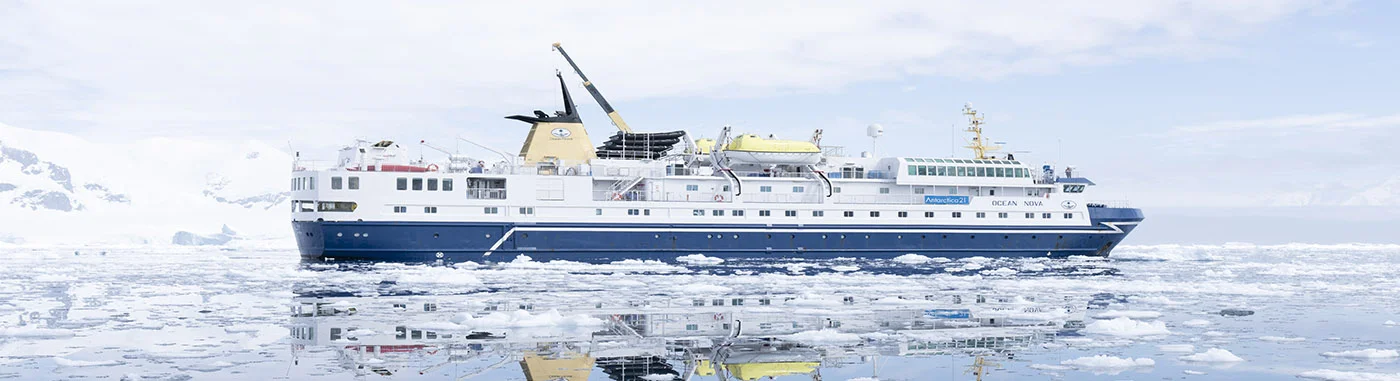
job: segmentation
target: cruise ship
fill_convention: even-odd
[[[304,258],[398,261],[509,261],[522,254],[538,260],[614,261],[624,259],[670,259],[695,254],[721,258],[891,258],[907,254],[943,257],[1036,257],[1107,256],[1143,219],[1143,213],[1121,201],[1093,200],[1097,184],[1072,169],[1024,163],[983,137],[983,117],[968,105],[962,109],[968,120],[969,157],[845,155],[843,147],[822,144],[820,129],[807,140],[780,140],[761,131],[739,131],[727,126],[709,132],[713,138],[700,138],[690,131],[634,132],[558,44],[554,44],[618,130],[596,147],[579,115],[562,74],[556,73],[562,92],[564,110],[506,117],[530,125],[519,153],[509,153],[460,138],[490,154],[468,155],[419,141],[420,147],[441,152],[437,161],[410,157],[404,143],[389,141],[357,141],[341,149],[335,162],[295,159],[291,181],[293,229]],[[878,140],[884,128],[869,125],[867,134]]]

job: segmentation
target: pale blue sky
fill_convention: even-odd
[[[961,105],[969,101],[988,115],[991,137],[1031,153],[1022,158],[1076,164],[1113,194],[1142,205],[1187,206],[1356,202],[1356,193],[1375,205],[1400,200],[1400,161],[1387,157],[1400,143],[1398,28],[1400,4],[1392,1],[1072,2],[928,2],[861,4],[838,2],[705,3],[702,7],[619,2],[605,9],[574,3],[487,6],[405,2],[397,6],[338,2],[253,6],[212,3],[96,5],[84,2],[0,2],[0,124],[70,132],[96,139],[171,135],[256,138],[282,146],[289,140],[307,155],[357,137],[448,142],[454,134],[476,137],[508,151],[517,150],[527,125],[500,117],[560,108],[552,70],[563,68],[595,141],[614,131],[549,44],[560,40],[634,128],[648,130],[687,129],[710,136],[726,123],[748,131],[805,139],[815,127],[826,129],[825,144],[846,146],[851,153],[868,149],[865,124],[886,125],[882,154],[947,155],[950,124],[962,125]]]

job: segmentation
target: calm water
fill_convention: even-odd
[[[672,263],[628,261],[605,264],[530,261],[446,266],[389,264],[301,263],[292,251],[138,248],[12,249],[0,254],[0,379],[475,379],[479,380],[610,379],[641,380],[788,379],[971,380],[968,369],[978,358],[987,363],[984,379],[1292,379],[1301,375],[1322,379],[1400,379],[1400,279],[1400,246],[1124,246],[1112,260],[946,260],[913,258],[907,263],[865,260]],[[1226,309],[1253,313],[1246,316],[1221,315]]]

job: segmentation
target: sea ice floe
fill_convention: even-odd
[[[860,336],[852,333],[846,333],[835,330],[825,330],[819,330],[805,331],[785,336],[782,338],[796,342],[817,344],[830,343],[857,342],[862,340]]]
[[[1180,357],[1181,360],[1195,362],[1241,362],[1245,360],[1224,349],[1218,348],[1211,348],[1203,352]]]
[[[1018,273],[1018,271],[1010,268],[1005,267],[1001,267],[993,270],[987,270],[980,272],[982,275],[997,276],[1007,276],[1014,275]]]
[[[605,321],[586,315],[574,315],[564,316],[559,311],[553,309],[539,314],[532,314],[528,311],[518,310],[507,312],[496,312],[480,317],[475,317],[469,314],[460,314],[453,317],[450,321],[464,328],[517,328],[540,327],[591,327],[604,325]]]
[[[1400,326],[1400,323],[1395,322],[1397,321],[1390,320],[1388,320],[1383,323],[1382,324],[1386,326]]]
[[[923,255],[915,254],[910,253],[898,256],[892,259],[895,262],[912,265],[917,264],[921,264],[931,262],[932,258]]]
[[[1206,372],[1191,370],[1187,369],[1189,370],[1183,370],[1183,373],[1189,375],[1203,375],[1207,374]]]
[[[1368,349],[1346,351],[1324,352],[1320,355],[1327,357],[1356,358],[1369,359],[1379,359],[1400,357],[1400,351],[1394,350],[1386,350],[1367,348]]]
[[[1141,320],[1155,319],[1163,315],[1161,312],[1153,311],[1129,310],[1109,310],[1095,315],[1094,318],[1099,319],[1113,319],[1121,317],[1125,317],[1130,319]]]
[[[74,331],[63,329],[54,329],[27,327],[0,327],[0,337],[27,338],[61,338],[74,336]]]
[[[1212,324],[1210,321],[1202,319],[1191,319],[1193,320],[1188,320],[1181,323],[1181,325],[1191,327],[1201,327],[1208,326]]]
[[[1155,366],[1155,361],[1149,358],[1122,358],[1105,355],[1097,355],[1090,357],[1082,357],[1075,359],[1062,361],[1061,364],[1071,366],[1077,368],[1125,368]]]
[[[1163,322],[1143,322],[1134,320],[1127,317],[1119,317],[1112,319],[1095,321],[1087,325],[1083,332],[1094,334],[1122,337],[1140,337],[1170,335],[1171,333]]]
[[[835,266],[830,267],[833,271],[840,272],[851,272],[859,270],[860,268],[859,266],[845,265],[839,265]]]
[[[1032,364],[1027,367],[1032,369],[1041,370],[1060,371],[1074,369],[1070,366],[1061,365],[1039,364]]]
[[[1263,341],[1276,342],[1301,342],[1306,340],[1306,338],[1300,337],[1269,336],[1262,336],[1258,338]]]
[[[1327,369],[1319,369],[1300,373],[1296,376],[1302,378],[1329,381],[1400,381],[1400,373],[1382,373],[1362,372],[1342,371]]]
[[[109,360],[107,361],[96,361],[74,360],[62,357],[55,357],[53,359],[56,364],[66,367],[80,367],[103,366],[112,366],[121,365],[123,362]]]
[[[706,256],[702,254],[691,254],[677,257],[676,260],[679,262],[695,265],[717,265],[723,263],[724,259]]]

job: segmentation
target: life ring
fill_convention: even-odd
[[[723,202],[724,200],[724,199],[723,195],[715,195],[714,197],[714,201],[719,202]]]
[[[623,199],[623,195],[620,193],[615,192],[612,197],[612,200],[621,200]]]
[[[427,171],[432,172],[437,172],[439,168],[440,167],[436,164],[429,164],[426,168]]]
[[[713,319],[717,321],[722,320],[725,314],[719,313],[713,315]]]

